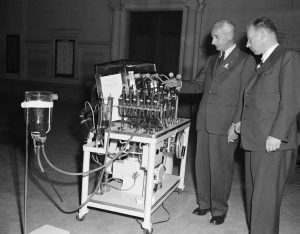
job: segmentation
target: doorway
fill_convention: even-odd
[[[129,60],[134,61],[155,63],[158,73],[168,74],[170,72],[177,74],[179,71],[179,66],[180,46],[182,22],[182,11],[144,11],[140,12],[130,12],[130,25],[129,48]]]

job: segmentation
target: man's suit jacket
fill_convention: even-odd
[[[244,99],[244,107],[241,125],[241,135],[242,145],[244,149],[254,151],[264,151],[267,137],[271,136],[281,140],[280,150],[291,149],[297,147],[296,136],[296,118],[300,108],[300,61],[299,56],[296,52],[286,51],[283,47],[278,46],[260,68],[254,73],[245,90]]]
[[[218,64],[218,55],[214,55],[209,57],[203,70],[197,80],[193,81],[183,81],[182,87],[180,92],[185,93],[199,93],[203,91],[203,95],[199,107],[197,117],[197,131],[204,129],[213,134],[227,134],[229,128],[232,123],[240,120],[241,116],[241,110],[238,106],[242,107],[242,98],[244,89],[249,79],[255,70],[256,64],[254,58],[242,51],[237,46],[219,66]],[[204,82],[204,88],[203,85],[203,80]]]

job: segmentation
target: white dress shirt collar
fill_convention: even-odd
[[[236,45],[235,43],[234,45],[227,49],[226,49],[224,53],[225,53],[224,56],[224,60],[228,57],[231,52],[235,49]],[[223,53],[220,53],[220,57],[222,54]]]
[[[266,60],[272,53],[276,48],[278,45],[279,47],[279,43],[277,43],[271,47],[262,55],[261,60],[263,62],[263,64]]]

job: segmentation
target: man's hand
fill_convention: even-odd
[[[240,121],[236,123],[234,127],[235,132],[239,134],[240,134],[241,121]]]
[[[266,141],[266,151],[269,153],[275,151],[280,148],[281,142],[282,141],[278,139],[271,136],[268,136],[267,140]]]
[[[170,79],[168,80],[163,82],[163,85],[165,85],[165,87],[170,88],[174,88],[172,87],[178,88],[176,87],[181,87],[181,81],[175,78]]]
[[[233,143],[238,137],[238,136],[235,132],[235,124],[232,124],[229,129],[228,132],[228,144],[231,143]]]

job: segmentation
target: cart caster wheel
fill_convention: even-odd
[[[177,190],[178,194],[182,195],[181,194],[183,193],[183,189],[179,189]]]
[[[76,215],[76,220],[79,221],[84,221],[86,217],[86,215],[84,215],[81,217],[80,218],[79,214]]]
[[[145,229],[143,230],[143,234],[152,234],[153,232],[153,228],[150,229],[152,230]]]

